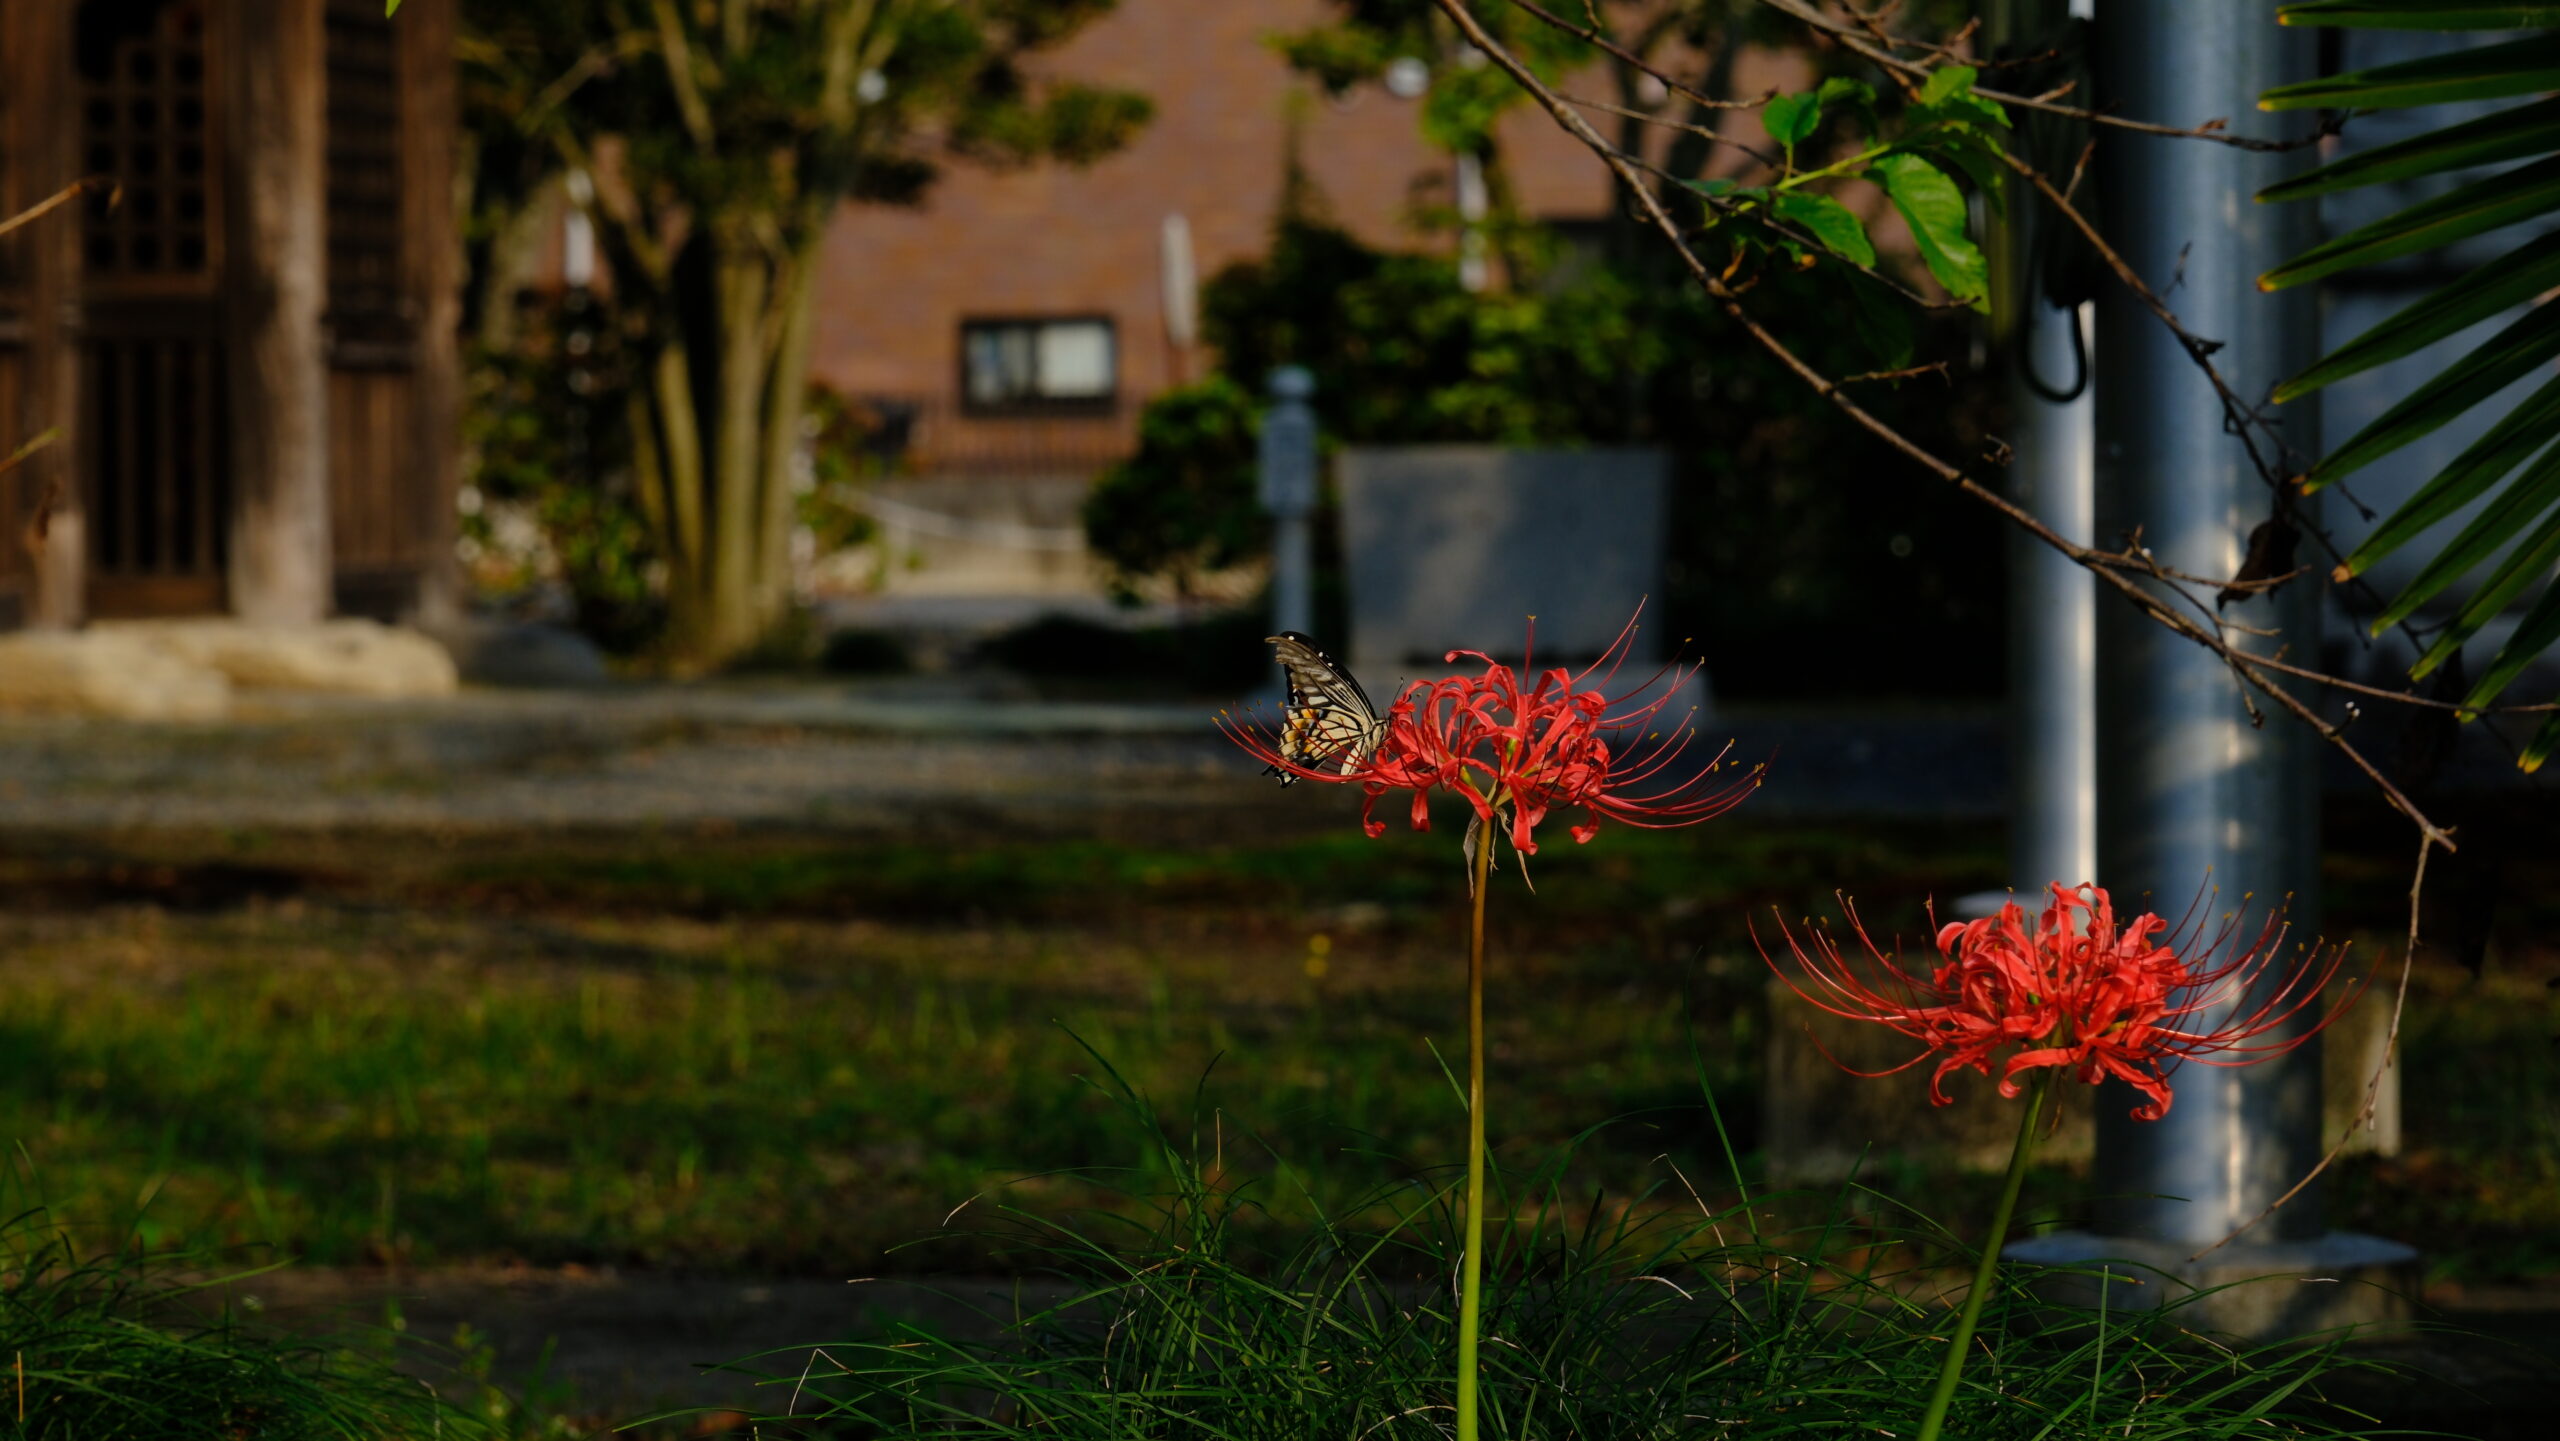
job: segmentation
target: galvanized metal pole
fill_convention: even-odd
[[[1309,402],[1315,390],[1312,374],[1300,366],[1281,366],[1272,371],[1266,384],[1272,402],[1263,416],[1259,442],[1259,499],[1274,521],[1271,581],[1274,631],[1314,631],[1311,521],[1317,498],[1317,423]]]
[[[2174,1104],[2159,1122],[2131,1120],[2139,1096],[2113,1082],[2099,1093],[2092,1230],[2037,1236],[2008,1248],[2012,1260],[2069,1265],[2038,1284],[2073,1300],[2141,1308],[2182,1301],[2181,1324],[2260,1340],[2406,1321],[2419,1279],[2417,1252],[2396,1242],[2323,1230],[2316,1187],[2225,1246],[2309,1171],[2322,1148],[2322,1067],[2316,1041],[2276,1060],[2234,1069],[2189,1064],[2173,1074]],[[2221,659],[2111,597],[2097,607],[2097,875],[2120,909],[2255,920],[2289,901],[2293,945],[2318,935],[2318,738],[2270,704],[2260,725]],[[2099,210],[2111,244],[2198,336],[2220,343],[2210,358],[2243,404],[2254,405],[2315,355],[2319,321],[2308,289],[2261,296],[2254,277],[2317,239],[2312,206],[2257,206],[2252,194],[2311,158],[2105,129],[2095,164]],[[2276,496],[2227,427],[2221,401],[2182,344],[2124,287],[2101,287],[2096,351],[2096,543],[2115,547],[2132,535],[2165,566],[2193,576],[2232,577]],[[2313,72],[2311,37],[2275,25],[2273,0],[2099,0],[2092,46],[2094,102],[2107,113],[2184,128],[2217,117],[2258,136],[2300,133],[2254,113],[2255,95]],[[2238,636],[2245,646],[2317,663],[2320,596],[2307,578],[2268,595],[2235,600],[2222,614],[2266,634]],[[2298,401],[2276,413],[2298,461],[2317,444],[2319,414]],[[2139,1275],[2093,1263],[2132,1262]]]
[[[2009,702],[2011,769],[2010,881],[2017,898],[2032,909],[2049,883],[2076,885],[2097,877],[2096,666],[2096,582],[2080,565],[2014,526],[2009,533]],[[2057,400],[2028,381],[2029,368],[2049,386],[2077,372],[2084,381],[2092,359],[2087,343],[2088,305],[2056,307],[2031,292],[2022,298],[2016,359],[2021,372],[2010,381],[2012,460],[2008,476],[2010,497],[2065,537],[2086,543],[2093,536],[2095,400],[2085,384],[2071,400]]]
[[[2177,917],[2194,901],[2210,916],[2287,904],[2298,941],[2318,935],[2318,743],[2312,732],[2279,712],[2256,724],[2232,673],[2216,656],[2120,602],[2098,612],[2098,877],[2119,899]],[[2316,299],[2309,287],[2261,295],[2254,278],[2319,239],[2314,206],[2258,206],[2253,192],[2301,168],[2312,156],[2104,130],[2097,162],[2100,213],[2111,243],[2196,335],[2223,343],[2210,359],[2242,402],[2254,405],[2317,355]],[[2240,567],[2251,530],[2270,516],[2275,494],[2227,427],[2217,395],[2187,350],[2124,287],[2108,286],[2101,301],[2097,353],[2097,541],[2112,546],[2133,535],[2169,569],[2226,578]],[[2099,1099],[2096,1230],[2195,1249],[2226,1237],[2302,1177],[2320,1154],[2321,1068],[2316,1042],[2283,1059],[2245,1068],[2185,1067],[2175,1075],[2175,1105],[2161,1122],[2131,1121],[2132,1092],[2113,1086]],[[2235,133],[2299,135],[2309,122],[2258,116],[2256,95],[2315,72],[2314,36],[2275,24],[2273,0],[2100,0],[2093,53],[2097,102],[2115,115],[2182,127],[2227,116]],[[2318,584],[2308,579],[2226,608],[2228,619],[2275,632],[2245,643],[2315,664],[2320,653]],[[2322,1229],[2317,1196],[2303,1195],[2252,1237],[2260,1242],[2312,1237]],[[2316,401],[2298,401],[2277,412],[2287,443],[2306,456],[2318,445]]]
[[[2023,531],[2010,527],[2007,540],[2010,805],[2009,869],[2005,888],[1958,898],[1959,915],[1988,916],[2013,899],[2034,908],[2049,883],[2080,884],[2096,876],[2095,681],[2095,582],[2083,568]],[[2086,543],[2093,535],[2094,394],[2086,256],[2061,215],[2022,187],[2012,187],[2003,222],[1991,232],[1992,329],[2007,369],[2007,495],[2067,538]],[[1995,57],[2025,63],[2008,78],[2041,90],[2074,79],[2083,92],[2088,0],[1988,0],[1982,11]],[[2087,127],[2062,117],[2030,112],[2016,115],[2018,145],[2031,161],[2049,167],[2075,160]]]

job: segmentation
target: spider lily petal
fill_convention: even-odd
[[[2308,947],[2286,954],[2284,924],[2272,916],[2244,946],[2240,927],[2228,917],[2219,929],[2176,927],[2148,912],[2119,928],[2109,893],[2097,886],[2055,886],[2032,926],[2015,901],[1991,917],[1939,927],[1936,942],[1941,961],[1924,979],[1875,946],[1850,908],[1847,920],[1865,955],[1853,960],[1823,931],[1808,929],[1810,948],[1780,924],[1797,973],[1762,954],[1797,995],[1830,1014],[1880,1024],[1923,1045],[1913,1063],[1936,1055],[1930,1093],[1933,1104],[1950,1104],[1942,1081],[1960,1069],[1994,1076],[2004,1098],[2022,1095],[2024,1073],[2055,1067],[2090,1085],[2112,1076],[2143,1094],[2133,1118],[2157,1121],[2172,1105],[2171,1074],[2185,1060],[2224,1066],[2251,1064],[2293,1050],[2335,1020],[2361,991],[2361,982],[2331,1005],[2320,994],[2343,964],[2344,948]]]
[[[1614,699],[1606,690],[1633,648],[1633,618],[1601,657],[1578,673],[1557,666],[1533,672],[1525,659],[1534,645],[1534,621],[1517,668],[1476,650],[1451,650],[1446,662],[1478,661],[1482,671],[1410,682],[1386,713],[1383,735],[1365,765],[1347,772],[1316,772],[1281,761],[1275,739],[1244,723],[1221,721],[1229,736],[1258,760],[1306,780],[1359,783],[1367,793],[1362,825],[1374,837],[1385,828],[1373,815],[1374,803],[1389,791],[1410,790],[1414,829],[1428,829],[1427,796],[1436,789],[1461,795],[1485,825],[1500,825],[1518,853],[1536,854],[1536,829],[1557,811],[1579,810],[1582,820],[1568,829],[1579,844],[1597,837],[1603,818],[1649,829],[1699,824],[1739,804],[1761,782],[1763,768],[1729,774],[1721,751],[1702,765],[1686,759],[1694,732],[1686,723],[1628,744],[1627,735],[1655,724],[1671,696],[1693,671],[1673,665]],[[1650,700],[1633,699],[1657,688]]]

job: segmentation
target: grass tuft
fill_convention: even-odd
[[[169,1254],[151,1257],[120,1249],[85,1256],[46,1211],[34,1208],[0,1223],[0,1419],[0,1436],[69,1441],[242,1441],[388,1441],[392,1438],[466,1438],[484,1434],[466,1414],[447,1406],[417,1380],[394,1373],[387,1356],[252,1327],[211,1297],[239,1273],[185,1284],[169,1278],[204,1256]]]
[[[1271,1191],[1303,1191],[1283,1161],[1252,1177],[1224,1169],[1246,1139],[1208,1127],[1178,1141],[1105,1062],[1106,1081],[1141,1152],[1112,1178],[1125,1202],[1065,1221],[1004,1207],[1015,1272],[1068,1282],[1066,1301],[987,1322],[973,1335],[903,1323],[884,1334],[738,1362],[774,1391],[763,1435],[1137,1441],[1141,1438],[1338,1441],[1445,1436],[1452,1416],[1460,1207],[1448,1180],[1422,1171],[1283,1239],[1263,1214]],[[1766,1196],[1715,1209],[1675,1174],[1668,1195],[1571,1194],[1572,1150],[1595,1131],[1560,1149],[1539,1168],[1503,1175],[1487,1269],[1483,1396],[1486,1435],[1516,1438],[1776,1437],[1909,1434],[1943,1354],[1947,1274],[1910,1259],[1949,1238],[1914,1217],[1872,1215],[1881,1198],[1853,1185],[1828,1198],[1816,1225],[1776,1232]],[[1949,1428],[1965,1438],[2340,1436],[2336,1419],[2313,1419],[2317,1380],[2342,1368],[2373,1369],[2326,1344],[2243,1350],[2200,1344],[2175,1309],[2103,1316],[2054,1308],[2005,1277],[1982,1329],[1989,1351],[1968,1370]]]

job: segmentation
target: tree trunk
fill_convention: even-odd
[[[810,247],[778,254],[754,238],[747,225],[722,216],[688,241],[671,272],[671,331],[662,338],[634,401],[637,484],[642,511],[667,570],[670,660],[682,671],[710,670],[735,660],[767,638],[788,611],[793,462],[805,411],[810,295]]]

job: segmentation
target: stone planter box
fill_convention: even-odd
[[[1669,466],[1665,452],[1639,448],[1526,449],[1473,445],[1348,448],[1337,459],[1344,559],[1352,620],[1345,656],[1383,705],[1400,678],[1441,671],[1443,654],[1452,647],[1484,648],[1499,659],[1517,662],[1528,616],[1536,616],[1536,662],[1581,663],[1600,655],[1644,602],[1647,616],[1628,664],[1633,680],[1645,677],[1675,650],[1662,636],[1662,586]],[[1704,701],[1702,687],[1680,707]]]

